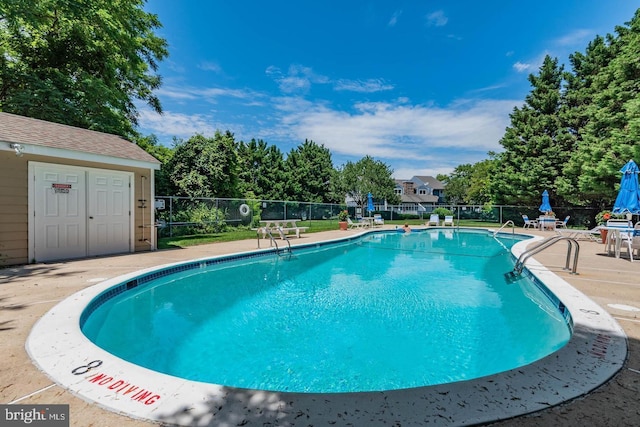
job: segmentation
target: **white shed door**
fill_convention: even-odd
[[[93,256],[107,254],[127,252],[130,246],[131,220],[130,211],[130,174],[104,170],[91,170],[88,174],[89,185],[88,216],[88,231],[89,235],[88,246],[88,255]]]
[[[36,261],[40,262],[56,259],[86,257],[86,191],[85,172],[74,168],[70,169],[63,166],[52,165],[45,167],[39,166],[35,167],[34,208],[34,220],[35,230],[34,241],[35,249],[34,253]]]
[[[39,163],[34,166],[34,175],[33,258],[37,262],[130,252],[132,246],[131,185],[133,174],[124,172]]]

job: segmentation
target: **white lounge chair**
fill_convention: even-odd
[[[560,229],[556,229],[557,234],[568,237],[576,239],[576,240],[585,239],[593,241],[601,241],[600,232],[600,226],[598,226],[589,230],[571,229],[566,228]]]
[[[431,214],[430,218],[426,225],[428,226],[433,225],[439,226],[439,215],[437,214]]]
[[[349,218],[351,217],[347,217],[348,228],[350,229],[354,229],[365,228],[369,226],[368,222],[354,222]]]
[[[384,220],[381,215],[382,214],[374,214],[373,219],[373,224],[374,226],[379,225],[383,226],[384,224]]]
[[[527,215],[522,215],[522,217],[524,221],[523,228],[528,228],[532,227],[534,228],[538,228],[538,221],[536,220],[530,220]]]
[[[442,225],[445,226],[454,226],[454,221],[453,216],[445,216],[445,218]]]

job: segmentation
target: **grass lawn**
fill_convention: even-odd
[[[158,239],[158,249],[167,249],[179,247],[185,247],[203,244],[250,239],[256,239],[256,230],[237,228],[232,228],[228,231],[211,234],[187,235],[183,236],[163,237]],[[311,233],[338,229],[337,221],[319,221],[299,221],[300,227],[308,227],[307,233]],[[459,225],[467,227],[497,227],[501,224],[474,220],[461,220]],[[399,227],[407,223],[411,226],[423,226],[427,220],[412,219],[414,220],[401,220],[385,221],[385,225],[396,225]]]

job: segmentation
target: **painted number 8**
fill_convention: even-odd
[[[72,374],[77,375],[82,375],[86,373],[95,368],[99,367],[103,362],[100,360],[95,360],[91,362],[90,361],[87,365],[83,365],[78,367],[73,370],[72,369]]]

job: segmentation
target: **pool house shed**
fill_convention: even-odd
[[[160,162],[137,145],[118,136],[6,113],[0,111],[0,266],[53,261],[121,253],[154,250],[156,246],[154,208],[154,171],[160,169]]]

